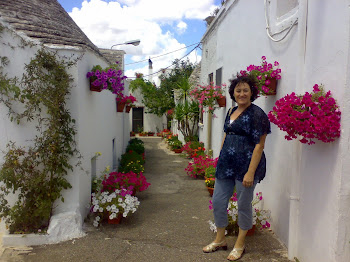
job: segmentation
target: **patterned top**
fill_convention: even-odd
[[[237,108],[235,106],[232,111],[229,110],[226,116],[224,127],[224,132],[227,134],[218,160],[216,172],[216,177],[220,179],[236,179],[240,181],[243,181],[244,176],[248,170],[252,155],[255,145],[259,143],[262,135],[271,133],[270,123],[266,114],[261,108],[253,104],[248,107],[230,124],[230,117]],[[265,177],[266,169],[266,160],[264,152],[255,173],[254,181],[260,182]]]

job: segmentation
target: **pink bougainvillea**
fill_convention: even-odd
[[[296,95],[294,92],[276,101],[272,111],[268,115],[270,121],[278,126],[283,131],[287,132],[286,139],[288,140],[297,139],[299,135],[302,137],[299,141],[310,145],[315,143],[314,140],[315,139],[328,143],[333,141],[340,136],[340,126],[341,113],[337,104],[330,91],[325,92],[322,85],[320,86],[316,84],[313,88],[313,92],[311,93],[306,92],[303,96]]]

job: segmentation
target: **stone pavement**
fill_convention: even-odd
[[[168,150],[160,138],[146,137],[141,139],[145,142],[146,153],[145,175],[151,185],[146,191],[136,194],[140,201],[140,207],[134,214],[122,220],[120,225],[104,225],[96,229],[89,223],[85,223],[86,237],[57,244],[29,247],[25,247],[17,249],[6,248],[3,252],[0,261],[10,262],[14,261],[35,262],[47,261],[54,262],[116,262],[132,262],[141,261],[160,262],[164,261],[169,262],[227,261],[226,258],[232,248],[236,237],[232,236],[228,237],[229,250],[206,254],[202,253],[202,247],[210,243],[214,238],[214,234],[209,229],[208,219],[213,219],[212,212],[208,208],[210,197],[203,181],[189,178],[183,169],[187,166],[188,160]],[[240,261],[283,262],[288,262],[286,249],[274,235],[271,231],[257,232],[254,236],[246,237],[247,251]]]

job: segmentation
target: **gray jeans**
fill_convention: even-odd
[[[228,218],[227,209],[229,201],[233,194],[235,184],[236,185],[238,212],[238,226],[244,230],[248,230],[252,228],[253,219],[252,216],[252,202],[254,195],[254,191],[257,181],[254,181],[254,185],[251,187],[244,187],[240,181],[231,179],[217,179],[216,177],[214,191],[212,201],[213,205],[214,217],[215,223],[217,227],[223,228],[227,227],[228,223]]]

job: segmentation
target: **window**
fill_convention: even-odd
[[[214,82],[213,72],[212,74],[211,72],[208,76],[208,82],[209,84],[213,82]]]
[[[215,84],[218,86],[221,86],[222,82],[222,67],[216,70],[216,80]]]
[[[265,10],[271,35],[274,35],[282,32],[290,27],[298,18],[298,12],[299,4],[298,0],[281,1],[275,0],[271,0],[266,2]]]

